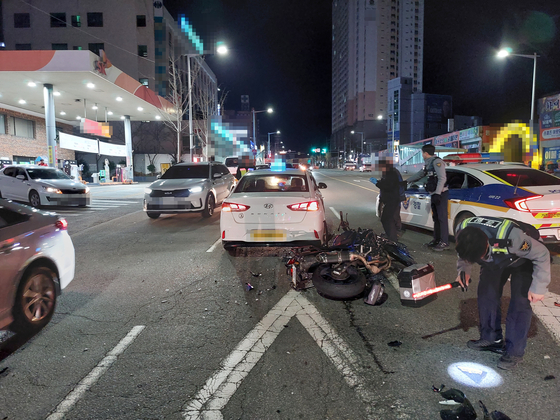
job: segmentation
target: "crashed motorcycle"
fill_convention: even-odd
[[[418,290],[434,286],[433,269],[430,265],[418,265],[404,244],[394,242],[376,233],[371,229],[351,229],[348,222],[348,215],[345,220],[341,211],[339,232],[325,248],[307,247],[292,248],[284,260],[293,289],[300,290],[314,286],[320,295],[326,298],[338,300],[348,300],[363,296],[366,303],[377,306],[386,300],[384,281],[391,277],[403,285],[402,289],[413,288],[413,280],[423,285]],[[401,302],[407,298],[404,294],[408,290],[401,290]]]

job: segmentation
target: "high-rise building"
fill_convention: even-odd
[[[350,134],[350,130],[363,134],[365,141],[373,145],[373,150],[383,148],[387,141],[388,99],[388,82],[393,79],[403,77],[412,78],[412,92],[422,92],[422,84],[424,0],[333,0],[332,7],[333,24],[332,29],[332,133],[331,150],[351,149],[361,137]]]

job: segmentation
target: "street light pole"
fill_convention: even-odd
[[[536,79],[537,58],[539,57],[535,51],[532,55],[524,54],[517,54],[511,53],[509,49],[503,49],[498,52],[497,56],[500,58],[504,58],[510,55],[515,56],[533,59],[533,74],[532,87],[531,106],[530,125],[530,129],[531,139],[533,138],[534,126],[535,95]],[[542,160],[541,156],[540,143],[538,136],[537,137],[537,143],[538,159]],[[541,167],[540,166],[541,161],[537,162],[537,167]]]
[[[361,154],[363,154],[364,135],[364,133],[363,132],[359,132],[351,131],[351,135],[352,134],[358,133],[361,134]]]
[[[258,113],[265,112],[270,113],[274,112],[272,108],[269,108],[265,110],[255,111],[255,109],[253,107],[251,111],[252,112],[253,132],[253,139],[255,146],[256,147],[257,147],[256,128],[256,119],[255,115]]]
[[[270,157],[271,155],[270,139],[270,135],[273,134],[280,134],[280,132],[278,129],[277,131],[268,133],[268,144],[267,153],[268,153]]]

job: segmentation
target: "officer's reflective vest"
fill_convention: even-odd
[[[466,219],[461,223],[459,231],[468,226],[476,227],[482,230],[488,238],[492,260],[490,262],[482,260],[477,261],[482,266],[504,268],[516,263],[520,258],[514,254],[509,253],[508,247],[512,246],[509,235],[514,226],[516,227],[515,223],[510,220],[490,217],[474,217]]]

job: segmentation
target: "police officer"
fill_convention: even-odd
[[[436,251],[442,251],[449,248],[448,207],[448,197],[449,193],[446,184],[446,177],[445,164],[442,159],[435,155],[435,146],[429,144],[422,146],[422,153],[425,163],[424,168],[407,179],[408,183],[421,179],[427,175],[426,191],[430,193],[432,216],[434,224],[433,240],[424,244]]]
[[[469,348],[480,351],[491,351],[503,354],[498,362],[498,369],[512,369],[523,359],[532,315],[531,302],[537,302],[543,299],[551,280],[549,251],[540,241],[526,234],[521,225],[511,220],[491,217],[474,217],[465,220],[457,228],[455,235],[457,239],[456,250],[459,256],[457,265],[458,275],[457,281],[463,286],[470,281],[472,263],[477,263],[481,266],[478,290],[478,302],[480,339],[467,342]],[[511,281],[511,298],[506,320],[506,329],[505,346],[501,323],[501,299],[504,286],[509,277]],[[461,280],[461,272],[464,272],[465,280]]]
[[[378,180],[374,177],[370,177],[370,182],[374,183],[380,190],[379,201],[379,208],[381,215],[380,219],[388,239],[392,241],[397,242],[402,229],[400,213],[400,204],[405,198],[401,196],[400,192],[402,183],[402,177],[398,169],[393,166],[393,161],[392,157],[380,159],[379,164],[382,173],[382,177]]]

